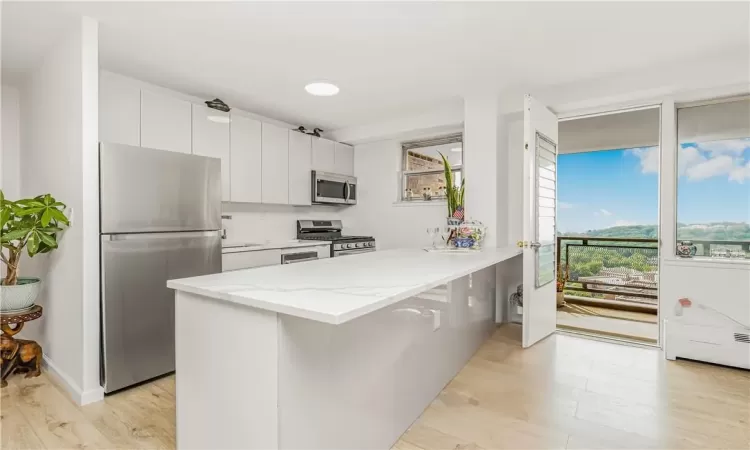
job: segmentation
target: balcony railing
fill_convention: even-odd
[[[560,236],[557,240],[557,258],[558,266],[567,276],[565,288],[566,294],[582,297],[592,297],[600,300],[655,305],[658,297],[658,241],[654,239],[628,238],[603,238]]]

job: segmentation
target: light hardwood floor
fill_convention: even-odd
[[[518,345],[518,326],[504,326],[497,331],[393,447],[398,450],[516,449],[705,448],[750,449],[750,372],[685,361],[668,362],[658,350],[624,346],[558,334],[524,351]],[[75,406],[47,374],[35,379],[12,378],[10,385],[2,391],[1,419],[2,449],[51,448],[174,448],[174,377],[168,377],[107,397],[104,402],[83,407]]]

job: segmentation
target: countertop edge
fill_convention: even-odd
[[[334,325],[342,324],[376,311],[425,291],[465,276],[493,265],[506,261],[522,254],[522,250],[514,247],[498,248],[499,251],[509,250],[507,254],[498,254],[489,261],[474,264],[463,270],[454,273],[449,276],[421,285],[415,288],[367,305],[339,314],[330,314],[292,307],[276,303],[271,303],[249,297],[234,295],[230,293],[216,291],[183,284],[173,280],[167,281],[167,287],[172,289],[246,306]]]
[[[313,241],[306,242],[288,243],[272,243],[243,247],[222,247],[222,254],[260,251],[281,249],[279,250],[294,248],[298,248],[322,246],[326,246],[331,244],[331,241]]]

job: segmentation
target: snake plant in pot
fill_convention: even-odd
[[[19,277],[19,265],[24,249],[30,258],[43,253],[48,253],[58,248],[58,236],[65,226],[69,225],[69,221],[64,213],[65,205],[48,194],[26,199],[14,201],[6,199],[2,190],[0,190],[0,257],[6,268],[5,276],[0,283],[0,311],[6,311],[22,309],[33,305],[40,290],[40,279]]]
[[[446,198],[448,210],[448,220],[450,225],[452,219],[459,223],[463,221],[464,215],[464,201],[465,179],[462,179],[460,187],[456,186],[453,176],[452,166],[446,157],[440,152],[444,166],[444,172],[446,187]]]

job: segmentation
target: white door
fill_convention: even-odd
[[[334,153],[334,173],[352,176],[354,175],[354,151],[353,146],[348,145],[336,142],[334,145],[335,152]]]
[[[196,155],[218,158],[221,160],[221,171],[222,201],[230,202],[230,118],[229,113],[220,111],[201,105],[192,105],[192,153]]]
[[[192,150],[192,132],[191,106],[189,102],[144,90],[141,94],[141,146],[149,148],[172,151],[190,154]]]
[[[289,132],[289,204],[296,205],[311,205],[311,179],[312,161],[311,136],[297,132]]]
[[[262,123],[262,184],[261,195],[262,203],[275,204],[289,204],[289,130],[284,128],[266,123]]]
[[[99,91],[99,141],[123,144],[134,146],[140,146],[141,104],[141,92],[139,87],[133,83],[128,82],[124,77],[107,72],[102,72],[100,76]]]
[[[528,94],[524,100],[524,178],[523,207],[524,241],[518,244],[523,245],[523,347],[528,347],[553,333],[556,328],[556,224],[557,174],[556,170],[557,158],[558,120],[556,115]]]
[[[333,173],[335,170],[335,142],[323,138],[313,137],[312,140],[312,166],[314,170],[324,172],[329,172]]]
[[[262,126],[260,121],[236,114],[232,114],[230,128],[230,196],[232,202],[238,202],[261,203],[262,177]]]

